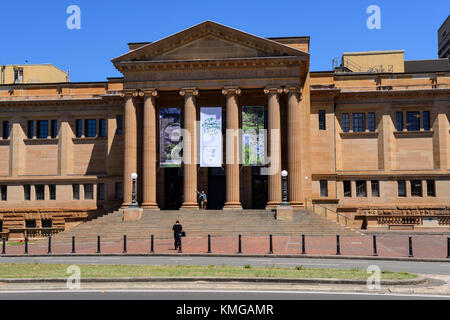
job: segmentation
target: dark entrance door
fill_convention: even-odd
[[[222,209],[225,203],[226,199],[226,187],[225,170],[222,168],[208,168],[208,184],[207,205],[207,209],[212,209],[217,210]]]
[[[252,209],[265,209],[267,203],[268,197],[268,180],[267,176],[260,175],[260,167],[253,167],[252,170]]]
[[[177,210],[181,207],[182,203],[183,195],[183,181],[182,168],[165,168],[165,208],[169,210]]]

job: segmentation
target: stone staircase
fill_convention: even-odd
[[[286,221],[276,220],[273,212],[265,210],[245,210],[233,211],[211,210],[204,211],[192,210],[175,211],[165,210],[158,211],[144,210],[141,220],[136,221],[122,222],[122,211],[117,211],[94,220],[84,223],[64,232],[58,234],[52,237],[56,240],[70,241],[72,236],[76,236],[77,241],[95,241],[97,234],[104,240],[116,241],[126,235],[129,240],[148,239],[152,233],[157,238],[169,238],[173,237],[172,227],[176,220],[180,221],[188,237],[203,237],[209,234],[213,236],[234,236],[240,234],[244,236],[283,235],[294,235],[298,236],[302,234],[309,235],[360,235],[359,232],[339,225],[307,210],[295,210],[293,221]]]

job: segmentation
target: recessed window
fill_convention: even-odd
[[[371,191],[372,197],[380,197],[379,182],[380,181],[372,180],[371,183]]]
[[[323,197],[328,197],[328,185],[327,180],[320,180],[320,196]]]
[[[82,129],[83,131],[82,122],[83,124],[82,119],[77,119],[76,122],[76,137],[78,138],[82,137]]]
[[[0,220],[0,232],[3,232],[3,222],[4,221]]]
[[[25,227],[28,228],[36,228],[36,220],[25,220]]]
[[[94,199],[93,194],[93,184],[84,184],[84,199]]]
[[[37,123],[37,138],[43,139],[44,138],[48,138],[48,120],[38,120]]]
[[[398,196],[401,197],[406,197],[406,181],[404,180],[401,180],[397,181],[398,185]]]
[[[325,110],[319,110],[319,130],[326,130],[326,114]]]
[[[96,137],[97,135],[97,120],[95,119],[85,119],[85,137]]]
[[[107,123],[106,119],[100,119],[99,122],[99,137],[106,137],[107,135]]]
[[[58,135],[58,121],[56,120],[51,120],[51,136],[52,138],[56,138]]]
[[[41,223],[42,228],[52,228],[52,220],[50,219],[43,219],[42,218]]]
[[[115,199],[119,201],[123,201],[123,183],[121,182],[116,182],[115,185]]]
[[[54,184],[50,184],[49,186],[49,190],[50,200],[56,200],[56,185]]]
[[[365,115],[364,113],[353,113],[352,116],[352,124],[353,132],[363,132],[366,130]]]
[[[23,83],[23,68],[14,68],[14,83]]]
[[[344,193],[344,197],[352,197],[351,185],[351,181],[343,181]]]
[[[116,115],[116,134],[121,135],[123,134],[123,116],[121,115]]]
[[[373,112],[369,113],[368,114],[368,128],[369,132],[375,132],[376,128],[376,120],[375,113],[371,113]]]
[[[403,131],[403,113],[401,112],[396,112],[396,130],[399,131]]]
[[[419,131],[420,129],[420,112],[406,112],[406,117],[407,131]]]
[[[411,196],[414,197],[422,197],[422,181],[420,180],[411,180]]]
[[[103,183],[99,183],[97,186],[97,200],[104,200],[105,196],[105,185]]]
[[[423,125],[423,129],[426,131],[429,131],[430,129],[430,112],[428,111],[424,111],[422,114]]]
[[[45,199],[44,186],[45,185],[35,185],[35,188],[36,200],[43,200]]]
[[[349,132],[350,130],[349,115],[348,113],[344,113],[342,116],[342,128],[343,132]]]
[[[7,201],[7,185],[1,185],[0,188],[0,193],[1,201]]]
[[[435,181],[433,180],[427,180],[427,196],[430,197],[435,197],[436,195],[435,185]]]
[[[27,136],[29,139],[33,139],[34,137],[34,131],[35,133],[34,126],[34,122],[33,120],[29,120],[27,123]]]
[[[24,190],[24,200],[29,201],[27,200],[31,200],[31,186],[29,185],[25,185],[23,186]]]
[[[79,200],[80,198],[80,185],[78,184],[74,184],[72,185],[73,193],[73,199],[75,200]]]
[[[2,135],[3,139],[8,139],[10,134],[10,126],[9,121],[3,121],[3,130]]]
[[[356,193],[357,197],[367,197],[367,185],[366,181],[356,181]]]

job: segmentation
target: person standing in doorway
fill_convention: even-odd
[[[201,193],[197,191],[197,193],[200,199],[200,209],[202,210],[206,210],[207,202],[207,196],[203,189],[201,192]]]
[[[183,230],[182,226],[178,220],[177,220],[172,229],[174,233],[174,238],[175,242],[174,247],[175,245],[175,250],[179,249],[181,245],[182,230]]]

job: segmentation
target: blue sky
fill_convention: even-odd
[[[52,63],[64,70],[70,69],[70,81],[104,81],[108,77],[121,76],[109,60],[127,52],[127,42],[155,41],[206,20],[211,20],[262,37],[311,36],[311,70],[331,70],[332,58],[341,56],[342,52],[353,51],[384,50],[404,49],[406,60],[437,58],[437,30],[450,12],[449,0],[410,1],[400,0],[384,0],[308,1],[298,0],[268,1],[264,0],[254,1],[235,0],[219,1],[215,0],[203,1],[157,1],[129,0],[125,1],[85,0],[23,1],[2,1],[0,16],[0,29],[2,33],[0,49],[0,64],[24,64],[26,59],[30,63]],[[81,30],[69,30],[66,26],[67,15],[66,10],[69,5],[78,5],[81,10]],[[378,5],[381,9],[381,30],[369,30],[365,24],[369,15],[366,10],[369,5]]]

